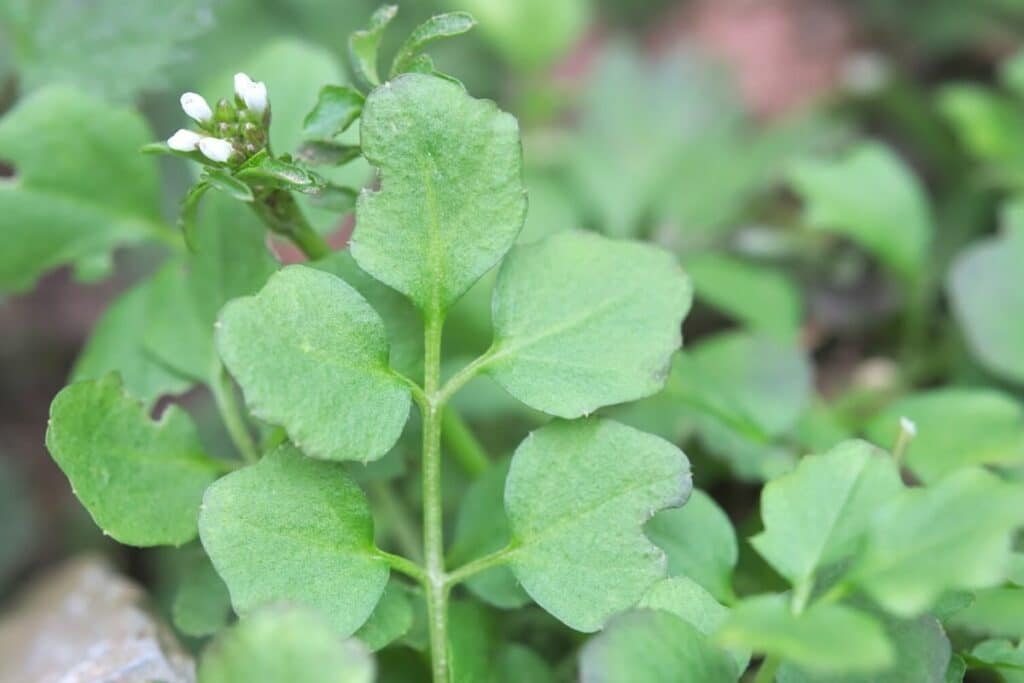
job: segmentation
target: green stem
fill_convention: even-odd
[[[443,315],[438,312],[431,312],[426,315],[425,330],[424,400],[421,405],[423,428],[423,461],[422,468],[424,543],[427,582],[426,586],[429,635],[434,683],[448,683],[447,601],[449,589],[446,583],[443,544],[443,522],[441,476],[441,438],[444,403],[439,398],[441,344]]]
[[[387,518],[389,527],[397,544],[407,557],[417,562],[423,558],[418,535],[413,522],[388,483],[384,481],[376,481],[371,483],[369,487],[379,505],[382,515]]]
[[[781,664],[781,660],[774,656],[768,654],[763,661],[754,679],[753,683],[773,683],[775,679],[777,671]]]
[[[291,193],[284,190],[273,190],[257,198],[251,205],[256,213],[271,232],[286,237],[311,260],[318,260],[331,253],[330,247],[308,222]]]
[[[448,574],[447,579],[447,584],[450,588],[466,580],[474,575],[496,566],[505,564],[514,550],[511,546],[506,546],[505,548],[490,554],[469,562]]]
[[[451,406],[444,409],[442,417],[442,431],[445,445],[452,456],[467,474],[474,478],[478,476],[490,467],[490,459],[470,428],[462,418]]]
[[[259,458],[259,451],[236,399],[234,388],[229,374],[215,354],[210,387],[221,417],[229,436],[240,454],[247,463],[255,463]]]
[[[407,558],[377,549],[378,556],[385,560],[394,570],[401,572],[413,579],[425,587],[428,585],[428,579],[422,567],[416,563]]]

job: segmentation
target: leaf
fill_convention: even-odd
[[[494,464],[472,483],[463,496],[460,504],[454,532],[454,538],[448,559],[448,566],[456,567],[505,547],[510,539],[509,523],[502,505],[502,498],[510,462],[506,459]],[[466,585],[471,592],[485,602],[504,609],[518,608],[530,602],[530,598],[518,584],[509,566],[500,565],[484,571],[469,578]]]
[[[1024,639],[1024,589],[1017,587],[997,587],[976,591],[970,604],[954,614],[946,621],[951,627],[973,633],[1017,639]]]
[[[292,607],[276,607],[262,610],[226,631],[205,651],[199,665],[198,683],[280,683],[285,680],[300,683],[373,683],[375,668],[373,659],[362,644],[355,640],[342,640],[330,625],[313,612]]]
[[[326,459],[368,462],[384,455],[397,442],[410,410],[410,388],[388,366],[388,347],[384,323],[360,294],[334,275],[302,266],[290,266],[276,273],[258,295],[235,300],[222,310],[216,340],[217,348],[225,364],[240,385],[250,410],[259,418],[284,428],[294,444],[309,456]]]
[[[118,0],[95,0],[85,3],[74,0],[31,0],[32,11],[19,19],[11,30],[21,40],[11,42],[18,65],[19,80],[26,92],[56,82],[74,85],[101,98],[129,102],[141,93],[158,91],[168,87],[174,68],[192,57],[190,43],[212,27],[210,3],[205,0],[189,0],[171,3],[147,0],[126,4]]]
[[[526,72],[550,65],[570,50],[585,31],[591,14],[591,6],[587,0],[563,0],[553,3],[542,0],[521,0],[511,3],[501,0],[464,0],[458,4],[467,10],[479,21],[481,33],[506,61],[520,72]]]
[[[1010,225],[1006,235],[1000,238],[979,240],[963,250],[956,258],[949,272],[946,285],[950,297],[953,313],[965,337],[972,356],[988,371],[1019,384],[1024,382],[1024,356],[1020,351],[1024,343],[1024,289],[1017,286],[1020,264],[1024,256],[1024,228]]]
[[[907,465],[921,481],[928,483],[936,481],[960,468],[979,465],[1005,465],[1024,464],[1024,408],[1011,396],[992,389],[951,387],[914,393],[897,400],[867,425],[867,436],[876,443],[894,444],[899,431],[899,420],[904,417],[913,421],[917,428],[917,434],[907,447],[905,458]]]
[[[328,85],[321,87],[316,104],[303,121],[303,137],[319,140],[330,140],[347,130],[350,125],[357,120],[361,113],[365,98],[362,93],[347,85]]]
[[[377,9],[371,17],[367,28],[352,33],[349,38],[348,43],[350,62],[357,78],[372,87],[380,85],[377,66],[379,44],[384,30],[397,13],[398,9],[396,5],[383,5]]]
[[[738,676],[734,662],[693,626],[676,615],[664,611],[646,610],[634,610],[614,617],[600,634],[588,640],[580,655],[580,683],[616,683],[622,681],[642,681],[646,683],[675,683],[679,681],[699,681],[703,683],[735,683]]]
[[[594,418],[570,422],[556,421],[530,434],[515,452],[505,488],[505,505],[512,533],[509,564],[525,590],[540,605],[569,627],[586,632],[596,631],[613,614],[634,605],[655,581],[665,576],[665,555],[642,534],[642,524],[658,510],[684,503],[692,488],[688,462],[684,454],[669,442],[608,420]]]
[[[152,137],[143,119],[136,111],[119,108],[81,92],[60,86],[39,91],[21,100],[0,122],[0,158],[14,167],[15,177],[0,185],[0,211],[5,217],[2,231],[5,247],[0,254],[0,291],[21,291],[31,288],[40,275],[56,267],[100,254],[120,246],[168,236],[160,215],[159,187],[154,160],[139,155],[138,148]]]
[[[373,612],[367,620],[354,635],[372,651],[378,651],[407,634],[413,626],[414,616],[412,600],[423,600],[422,596],[416,594],[415,590],[393,578],[388,583]]]
[[[680,508],[665,510],[655,514],[645,527],[645,533],[653,542],[665,551],[668,559],[668,571],[670,576],[686,576],[700,585],[718,600],[725,602],[731,601],[734,596],[731,584],[731,576],[738,560],[738,550],[735,532],[729,519],[709,495],[699,489],[694,489],[686,504]]]
[[[228,586],[235,611],[244,618],[263,604],[286,602],[317,608],[339,635],[350,635],[366,622],[384,592],[390,568],[373,544],[373,521],[365,496],[341,465],[308,459],[287,443],[262,458],[257,464],[231,473],[209,488],[205,497],[199,523],[202,543],[219,574]]]
[[[496,665],[497,679],[500,683],[520,683],[525,680],[534,683],[553,683],[554,675],[548,663],[531,649],[515,643],[506,643],[498,652]]]
[[[197,234],[197,216],[201,200],[212,187],[209,182],[201,181],[190,187],[182,201],[180,212],[177,223],[182,232],[186,244],[191,251],[198,251],[200,240]]]
[[[751,539],[751,543],[761,556],[794,586],[801,586],[810,580],[820,569],[850,557],[859,549],[868,526],[877,509],[890,501],[904,489],[897,466],[886,453],[865,442],[853,440],[842,443],[823,455],[805,457],[792,472],[769,482],[764,488],[761,497],[761,516],[766,530]]]
[[[126,392],[150,406],[159,396],[183,393],[192,386],[193,382],[167,366],[145,348],[144,339],[147,326],[160,313],[151,305],[159,295],[158,289],[167,286],[167,277],[155,276],[135,286],[120,296],[94,325],[87,343],[76,361],[70,377],[71,383],[86,379],[99,379],[112,372],[120,374]]]
[[[150,299],[151,315],[145,329],[145,348],[173,370],[199,382],[210,382],[210,372],[215,368],[214,324],[221,307],[229,300],[256,292],[279,266],[267,248],[263,226],[255,215],[224,195],[214,193],[204,202],[198,217],[195,250],[187,254],[182,262],[172,262],[156,276],[160,281]]]
[[[225,171],[218,169],[208,168],[203,176],[203,180],[207,182],[211,187],[224,193],[236,200],[244,202],[253,202],[254,198],[252,190],[248,185],[237,177],[231,175]]]
[[[1003,482],[986,470],[970,468],[957,471],[928,488],[907,489],[876,513],[864,549],[851,571],[850,580],[894,615],[915,616],[928,609],[947,590],[987,588],[1001,583],[1007,575],[1013,533],[1024,521],[1020,487]]]
[[[655,393],[664,386],[672,354],[681,344],[680,325],[691,304],[692,289],[673,256],[649,245],[612,241],[591,233],[565,231],[533,244],[516,246],[502,265],[494,292],[493,313],[495,333],[494,343],[485,356],[484,370],[508,392],[531,407],[566,419],[590,414],[602,406],[635,400]]]
[[[940,90],[937,103],[939,112],[950,122],[961,143],[972,155],[990,166],[1001,183],[1017,188],[1024,186],[1024,115],[1018,102],[978,85],[965,83],[946,86]]]
[[[877,615],[881,618],[887,637],[898,655],[892,665],[886,669],[867,674],[841,674],[830,676],[807,673],[789,664],[783,664],[778,673],[778,683],[944,683],[951,656],[951,646],[940,624],[934,617],[926,616],[911,620],[903,620]]]
[[[521,178],[521,150],[516,119],[487,101],[473,99],[459,85],[440,78],[418,74],[406,74],[373,91],[367,99],[361,122],[361,144],[364,156],[380,170],[380,190],[361,194],[357,206],[357,226],[352,240],[351,253],[362,268],[372,276],[408,296],[428,316],[447,310],[471,285],[500,260],[518,235],[525,217],[526,204]]]
[[[476,24],[475,19],[467,12],[458,11],[436,15],[430,18],[415,29],[401,46],[395,56],[391,67],[389,78],[394,78],[398,75],[409,70],[416,56],[430,43],[440,39],[456,36],[471,30]]]
[[[1000,673],[1001,679],[1007,683],[1015,683],[1024,678],[1024,646],[1019,644],[1015,647],[1009,640],[986,640],[976,645],[971,652],[970,658],[983,665],[991,668]]]
[[[188,565],[174,598],[171,611],[174,624],[185,635],[197,637],[210,635],[218,632],[226,626],[232,613],[228,589],[205,554],[200,550]]]
[[[812,228],[837,232],[854,240],[904,279],[913,280],[922,274],[932,238],[933,228],[927,197],[920,183],[910,170],[889,148],[877,143],[863,143],[854,147],[842,158],[834,161],[806,160],[794,165],[789,180],[805,204],[805,221]]]
[[[719,310],[747,326],[754,332],[764,333],[783,340],[795,338],[799,331],[802,315],[802,304],[799,293],[791,280],[777,270],[747,262],[734,257],[715,252],[706,252],[688,257],[684,261],[685,272],[693,279],[697,299]]]
[[[834,603],[814,603],[799,616],[793,613],[782,595],[762,595],[745,599],[732,609],[726,622],[717,634],[718,641],[727,647],[737,648],[742,647],[782,659],[818,676],[882,671],[895,661],[895,654],[882,627],[876,620],[857,610]]]
[[[449,657],[449,676],[451,683],[473,683],[493,681],[494,652],[496,641],[495,624],[490,614],[480,604],[464,601],[452,601],[449,605],[449,622],[448,635]]]
[[[680,576],[662,580],[655,584],[641,600],[637,607],[669,612],[685,620],[706,636],[712,636],[726,620],[729,610],[717,602],[714,597],[698,584],[687,577]],[[747,669],[750,658],[750,651],[746,649],[739,649],[731,653],[740,674]]]
[[[348,214],[354,212],[357,194],[354,189],[331,184],[327,184],[308,194],[312,205],[340,214]]]
[[[296,152],[297,158],[311,165],[329,165],[340,166],[359,157],[361,153],[359,146],[329,141],[314,140],[305,142]]]
[[[195,428],[187,414],[175,405],[168,406],[158,422],[151,422],[143,405],[127,395],[116,375],[108,375],[102,379],[77,382],[63,389],[52,402],[45,445],[70,482],[73,491],[102,530],[120,543],[142,547],[161,545],[179,546],[194,538],[200,501],[207,487],[224,468],[205,454]]]
[[[314,192],[324,185],[325,181],[314,173],[298,164],[278,159],[267,157],[258,165],[245,168],[236,173],[237,178],[256,184],[265,185],[269,187],[306,193]]]

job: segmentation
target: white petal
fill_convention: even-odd
[[[209,159],[216,162],[225,162],[229,160],[233,153],[234,149],[231,143],[225,140],[211,137],[203,137],[198,144],[199,148],[203,155]]]
[[[247,108],[261,115],[266,110],[268,99],[266,86],[264,82],[256,82],[245,92],[242,98]]]
[[[237,96],[244,100],[244,94],[254,83],[250,77],[243,72],[235,73],[234,80],[234,89]]]
[[[202,136],[190,130],[184,129],[180,129],[167,140],[167,145],[174,150],[184,152],[190,152],[196,149],[200,141]]]
[[[906,417],[900,417],[900,426],[902,431],[908,436],[912,438],[917,435],[917,427],[915,422]]]
[[[202,123],[209,121],[213,115],[211,108],[202,96],[193,92],[185,92],[180,99],[181,105],[185,113],[191,118]]]

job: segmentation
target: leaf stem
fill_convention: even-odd
[[[331,251],[330,247],[309,223],[291,193],[284,190],[277,189],[258,197],[251,205],[256,213],[270,231],[286,237],[311,260],[318,260],[328,255]]]
[[[423,428],[423,460],[422,467],[424,546],[426,565],[426,586],[429,636],[434,683],[448,683],[447,601],[449,590],[447,585],[444,565],[441,472],[441,446],[442,418],[445,398],[440,390],[440,364],[443,315],[438,311],[430,311],[425,317],[425,334],[424,392],[426,400],[421,404]]]
[[[449,405],[443,410],[442,421],[442,432],[445,443],[453,457],[467,474],[474,478],[483,473],[490,465],[490,459],[470,428],[458,413]]]
[[[423,568],[418,564],[407,558],[378,549],[377,550],[378,555],[383,559],[395,570],[405,574],[427,588],[428,584],[428,578]]]
[[[246,463],[254,463],[259,460],[260,453],[246,423],[244,416],[239,407],[230,375],[215,353],[211,375],[210,389],[227,432],[239,453]]]
[[[772,655],[768,655],[763,660],[752,683],[772,683],[775,679],[777,671],[781,664],[781,660]]]
[[[446,583],[450,588],[466,580],[474,575],[489,569],[506,563],[510,555],[514,552],[514,548],[510,545],[502,549],[469,562],[448,574]]]
[[[493,347],[475,359],[450,378],[441,389],[437,398],[440,404],[444,404],[457,392],[466,384],[470,381],[493,360],[496,354],[496,349]]]

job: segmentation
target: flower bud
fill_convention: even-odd
[[[231,123],[237,121],[237,113],[233,105],[225,98],[221,98],[217,103],[215,113],[215,120],[218,122],[224,122]]]
[[[180,129],[167,140],[167,145],[173,150],[183,152],[190,152],[196,150],[202,136],[190,130],[184,129]]]
[[[213,161],[223,163],[228,161],[234,153],[234,147],[229,141],[211,137],[203,137],[198,144],[200,150],[204,156]]]
[[[254,82],[244,73],[239,73],[235,74],[234,81],[235,90],[237,97],[245,103],[246,108],[255,112],[261,114],[266,110],[268,101],[266,84],[262,82]]]
[[[186,92],[181,96],[180,100],[182,108],[189,117],[200,123],[206,123],[212,118],[213,113],[210,107],[204,98],[199,94],[192,92]]]

